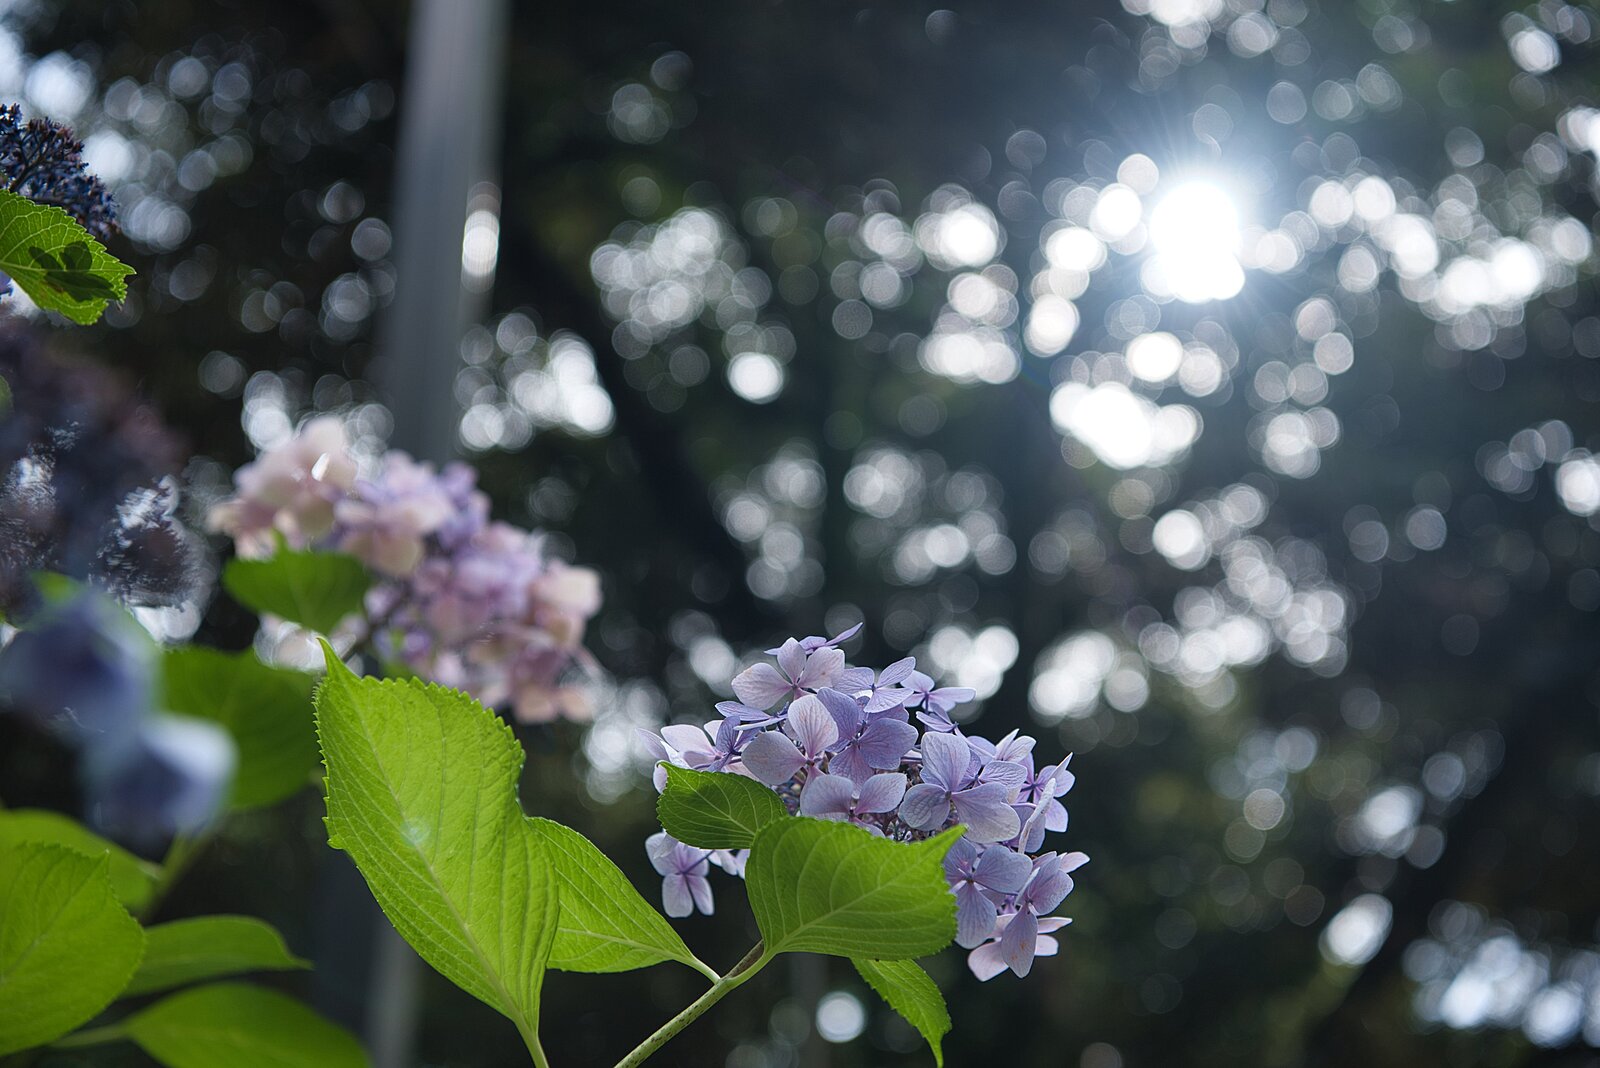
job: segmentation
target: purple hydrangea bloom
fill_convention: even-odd
[[[958,943],[969,950],[969,966],[982,980],[1009,969],[1023,975],[1036,957],[1053,955],[1059,947],[1052,935],[1069,921],[1048,915],[1073,887],[1069,873],[1086,859],[1082,854],[1034,856],[1049,831],[1065,829],[1066,811],[1059,800],[1073,783],[1065,761],[1035,771],[1035,740],[1014,730],[996,742],[963,733],[949,715],[957,704],[977,696],[967,687],[938,688],[908,657],[880,671],[848,665],[839,647],[858,627],[832,638],[791,639],[770,652],[780,663],[749,666],[732,680],[737,700],[718,703],[719,723],[670,725],[657,733],[639,732],[645,747],[659,763],[748,776],[772,788],[792,814],[846,822],[898,841],[919,841],[959,823],[966,831],[947,855],[944,872],[957,903]],[[662,835],[652,837],[652,856],[667,881],[671,907],[689,913],[701,879],[712,865],[742,876],[745,854],[691,849]],[[666,788],[665,768],[654,768],[657,790]]]
[[[1011,804],[1016,792],[1000,782],[983,782],[970,785],[969,766],[972,756],[968,740],[957,734],[928,733],[923,736],[921,782],[909,789],[900,807],[900,815],[911,828],[924,831],[936,831],[949,821],[953,810],[957,821],[967,827],[967,836],[977,843],[999,842],[1014,837],[1020,829],[1021,821]]]
[[[705,915],[711,915],[714,910],[712,890],[706,875],[709,869],[710,852],[685,845],[662,831],[647,839],[646,848],[654,869],[663,876],[663,904],[666,915],[674,917],[687,917],[697,909]]]

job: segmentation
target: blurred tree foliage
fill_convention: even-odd
[[[861,663],[915,652],[933,674],[980,689],[984,734],[1030,729],[1046,754],[1076,750],[1072,844],[1095,857],[1070,900],[1063,952],[1024,982],[975,983],[953,954],[934,963],[955,1017],[951,1064],[1000,1055],[1017,1064],[1581,1065],[1600,1047],[1599,466],[1600,320],[1593,289],[1598,15],[1556,2],[1150,0],[1016,5],[578,4],[516,5],[508,69],[491,316],[461,347],[462,437],[507,518],[544,527],[607,577],[607,606],[589,642],[615,680],[593,732],[530,730],[529,806],[591,833],[644,886],[651,797],[628,752],[633,724],[708,717],[737,660],[779,638],[869,620]],[[195,497],[310,409],[347,408],[368,433],[386,429],[364,376],[392,275],[385,219],[407,33],[404,6],[345,0],[256,3],[62,1],[21,6],[9,19],[30,57],[26,98],[46,108],[53,76],[90,87],[76,121],[123,203],[133,297],[81,343],[138,378],[195,448]],[[847,972],[818,966],[763,980],[664,1064],[919,1064],[915,1039]],[[309,800],[232,831],[187,896],[269,916],[315,956],[316,804]],[[692,996],[690,975],[658,971],[553,981],[544,1044],[564,1064],[604,1063]],[[1204,283],[1243,268],[1237,296],[1196,305],[1170,298],[1147,272],[1162,196],[1195,176],[1227,189],[1241,229],[1215,219],[1165,248]],[[422,1033],[428,1063],[510,1063],[518,1044],[477,1004],[433,981]],[[857,994],[872,1014],[862,1042],[830,1047],[809,1036],[810,999],[835,987]],[[734,907],[686,927],[703,958],[732,962],[752,925]],[[215,639],[243,643],[240,621],[219,603],[203,624]]]

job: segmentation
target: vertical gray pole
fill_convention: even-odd
[[[464,275],[463,240],[469,213],[499,202],[488,184],[496,175],[509,10],[505,0],[414,0],[402,100],[392,219],[396,280],[395,293],[379,324],[378,349],[372,372],[394,416],[392,443],[419,458],[441,463],[456,453],[459,413],[453,386],[461,363],[460,343],[467,325],[481,316],[488,289],[480,248],[472,276]],[[421,962],[380,913],[369,912],[376,925],[366,1018],[366,1043],[375,1068],[409,1068],[414,1062],[421,975]]]
[[[507,0],[415,0],[401,110],[393,218],[397,287],[380,323],[374,377],[384,390],[395,421],[393,443],[423,459],[443,461],[456,451],[458,414],[453,383],[460,365],[459,346],[465,327],[481,313],[486,287],[480,278],[464,278],[463,240],[469,209],[482,207],[482,186],[495,177],[508,20]]]

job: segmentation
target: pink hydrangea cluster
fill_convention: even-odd
[[[361,478],[338,418],[322,417],[309,421],[291,439],[241,468],[235,476],[236,495],[216,505],[208,518],[212,528],[232,536],[240,556],[267,557],[282,543],[293,549],[322,549],[349,553],[362,561],[378,579],[366,597],[365,618],[355,621],[357,636],[370,639],[377,653],[430,680],[466,691],[487,705],[510,707],[523,722],[546,722],[557,718],[586,719],[592,714],[583,688],[569,681],[592,664],[582,644],[585,627],[602,602],[597,573],[547,556],[540,535],[489,518],[489,503],[469,465],[454,463],[438,469],[394,449],[383,455],[377,478]]]

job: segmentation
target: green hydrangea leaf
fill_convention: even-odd
[[[169,1068],[215,1068],[234,1065],[255,1068],[366,1068],[369,1060],[354,1037],[292,998],[272,990],[236,983],[224,983],[199,987],[172,995],[124,1021],[124,1032],[150,1056]]]
[[[673,837],[684,843],[706,849],[727,849],[748,848],[761,828],[769,823],[788,818],[788,812],[773,790],[754,780],[738,774],[707,772],[666,765],[667,785],[657,802],[657,811],[662,827]]]
[[[238,748],[238,763],[230,796],[231,807],[245,809],[275,804],[307,786],[318,758],[311,703],[314,678],[307,673],[266,665],[251,651],[232,653],[196,646],[167,649],[162,660],[163,706],[173,712],[210,720],[228,729]]]
[[[135,271],[115,258],[67,212],[58,207],[38,204],[12,191],[0,189],[0,268],[41,308],[59,313],[84,326],[98,321],[110,301],[122,301],[127,295],[126,279]]]
[[[258,971],[300,969],[310,965],[289,953],[280,934],[270,925],[253,917],[221,915],[179,920],[146,928],[146,947],[143,960],[122,996],[145,994],[220,977]]]
[[[536,1042],[539,996],[559,917],[559,884],[541,837],[521,810],[515,789],[524,756],[507,723],[466,695],[415,680],[378,680],[354,675],[324,642],[328,673],[315,697],[318,733],[326,767],[329,843],[350,854],[386,915],[417,952],[448,979],[512,1019],[531,1048]]]
[[[942,870],[942,859],[963,831],[957,827],[922,842],[895,842],[842,822],[794,817],[766,825],[756,835],[745,871],[750,902],[769,953],[804,951],[881,960],[902,960],[934,953],[952,942],[956,932],[956,904]]]
[[[126,985],[141,960],[145,938],[139,926],[117,900],[108,877],[109,855],[92,857],[56,844],[32,842],[0,847],[0,1055],[48,1043],[96,1016]]]
[[[225,567],[222,580],[225,588],[235,599],[258,613],[274,615],[327,635],[346,616],[361,610],[364,596],[372,581],[362,562],[347,554],[280,549],[274,556],[264,559],[233,558]]]
[[[693,955],[664,917],[646,902],[620,870],[583,835],[554,821],[537,818],[529,820],[556,872],[561,908],[559,925],[549,962],[551,968],[579,972],[621,972],[673,959],[694,968],[716,981],[716,973]]]
[[[0,850],[27,842],[57,844],[90,856],[107,856],[108,874],[114,894],[126,909],[137,913],[149,902],[159,871],[156,866],[140,859],[113,843],[95,834],[67,816],[49,810],[17,809],[0,812]]]
[[[943,996],[928,974],[915,961],[905,960],[884,961],[853,958],[852,962],[865,981],[898,1013],[910,1023],[927,1041],[939,1068],[943,1067],[942,1038],[953,1026]]]

